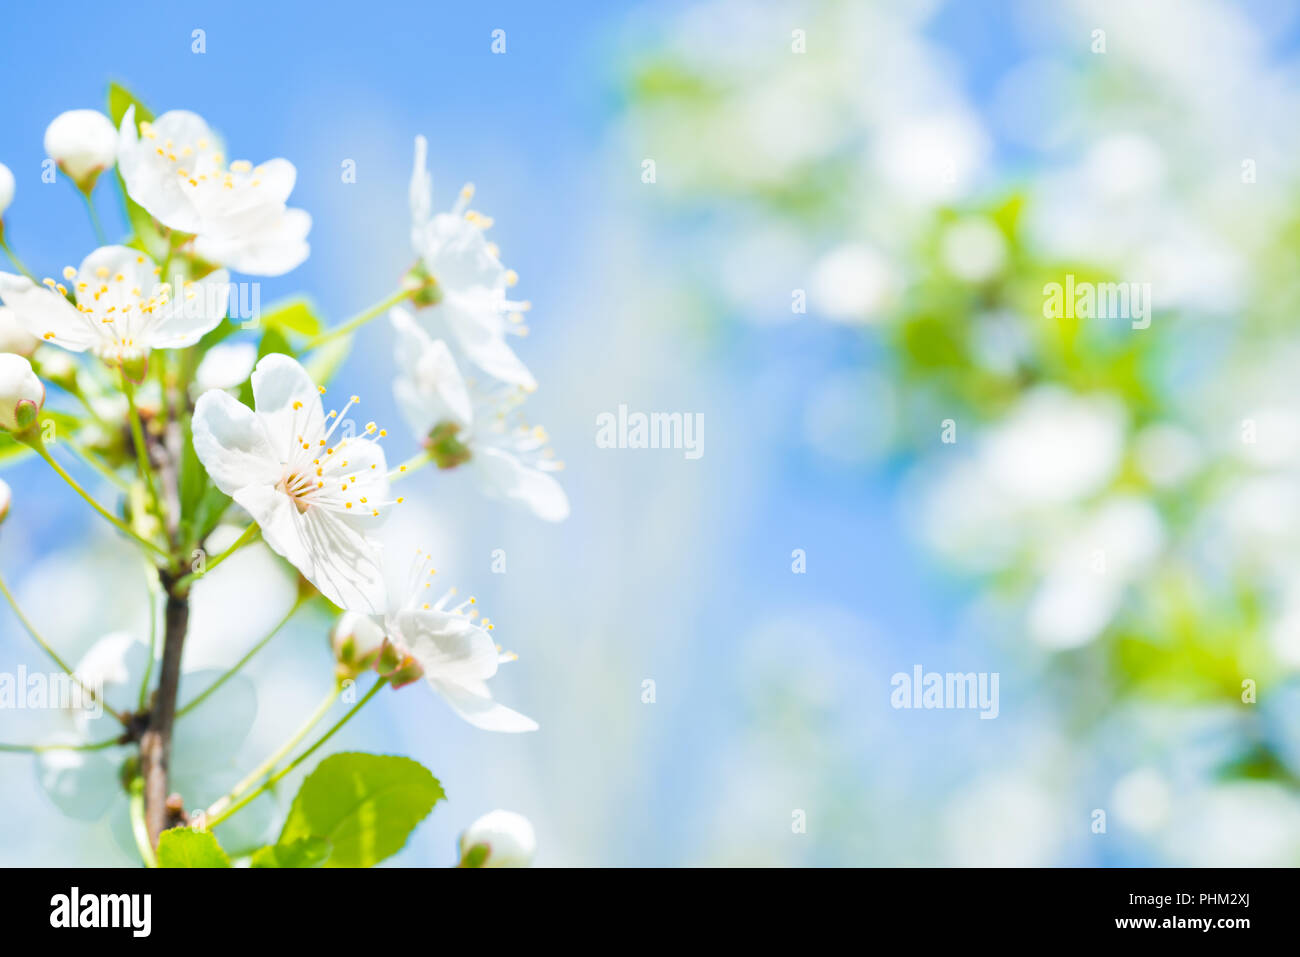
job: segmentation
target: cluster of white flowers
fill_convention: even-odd
[[[0,272],[0,336],[12,351],[0,354],[0,427],[28,440],[45,401],[45,388],[26,356],[50,346],[93,355],[111,371],[140,384],[152,351],[192,347],[224,321],[230,302],[230,272],[281,276],[307,258],[310,215],[287,205],[297,174],[289,160],[228,160],[225,145],[200,116],[181,110],[138,122],[134,104],[115,128],[110,118],[89,109],[64,113],[50,125],[44,143],[56,166],[89,198],[98,176],[116,166],[127,197],[146,212],[184,270],[170,282],[144,242],[100,247],[53,279]],[[263,356],[249,374],[251,344],[210,351],[197,377],[190,430],[195,453],[211,483],[251,517],[264,541],[344,613],[334,632],[336,651],[401,685],[422,676],[468,722],[495,731],[533,731],[535,722],[493,702],[485,683],[505,660],[472,598],[455,604],[453,588],[436,601],[425,601],[430,556],[421,554],[412,588],[390,599],[384,553],[374,534],[397,503],[389,484],[409,467],[390,472],[381,441],[388,433],[372,422],[357,431],[346,418],[359,396],[327,413],[319,386],[295,357],[274,353]],[[552,474],[560,468],[541,428],[524,424],[517,407],[537,383],[506,340],[526,332],[521,319],[530,304],[506,296],[517,280],[484,234],[491,220],[467,208],[473,189],[466,185],[450,212],[432,214],[426,140],[419,137],[411,189],[412,241],[419,258],[390,317],[398,333],[396,397],[429,461],[443,470],[472,462],[489,491],[553,522],[568,516],[568,500]],[[425,329],[443,328],[465,359],[493,382],[463,378],[448,344]],[[13,200],[13,176],[0,165],[0,217]],[[249,378],[254,408],[242,404],[232,390]]]

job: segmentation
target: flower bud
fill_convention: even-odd
[[[15,191],[15,181],[12,173],[8,167],[0,162],[0,218],[2,218],[13,199]]]
[[[117,133],[110,119],[99,111],[82,109],[64,112],[54,119],[46,130],[44,142],[46,152],[83,192],[89,192],[102,171],[114,165],[117,146]]]
[[[439,469],[451,469],[470,461],[472,454],[470,448],[458,439],[457,435],[461,427],[454,421],[441,421],[431,431],[425,442],[431,458]]]
[[[3,522],[9,511],[12,499],[12,494],[10,486],[4,481],[0,479],[0,522]]]
[[[8,307],[0,306],[0,352],[16,353],[25,357],[30,357],[40,343],[38,339],[30,334],[19,321],[14,310]]]
[[[34,426],[45,401],[45,388],[26,358],[10,353],[0,353],[0,427],[11,432],[24,432]]]
[[[525,817],[514,812],[495,810],[479,818],[460,836],[461,865],[483,867],[529,867],[536,851],[536,841],[533,827]]]
[[[343,677],[354,678],[372,665],[379,656],[386,640],[383,629],[369,616],[353,612],[345,612],[331,629],[330,638],[339,673]]]
[[[397,647],[391,640],[385,640],[378,656],[374,662],[374,668],[378,674],[387,679],[394,691],[418,680],[424,676],[424,671],[421,665],[406,651]]]

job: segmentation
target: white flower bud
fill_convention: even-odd
[[[369,616],[350,611],[343,613],[330,632],[331,643],[341,674],[353,678],[369,667],[378,657],[386,639],[384,630]]]
[[[54,119],[46,130],[44,142],[46,152],[82,191],[89,191],[99,174],[115,164],[117,144],[117,133],[110,119],[99,111],[82,109],[64,112]]]
[[[8,167],[0,162],[0,217],[2,217],[12,201],[15,193],[15,181],[12,173]]]
[[[0,352],[9,352],[18,354],[29,358],[40,343],[38,339],[30,334],[19,321],[14,310],[4,306],[0,306]]]
[[[495,810],[475,820],[461,836],[460,847],[462,859],[475,847],[483,845],[489,849],[481,867],[529,867],[536,851],[536,842],[534,830],[530,822],[520,814],[503,810]]]
[[[8,514],[12,499],[12,494],[10,486],[2,480],[0,480],[0,522],[4,521]]]
[[[196,395],[211,389],[235,389],[248,378],[257,361],[257,348],[253,343],[218,344],[209,349],[200,363],[195,375]]]
[[[26,358],[10,353],[0,353],[0,428],[13,432],[22,432],[34,426],[45,401],[45,388]]]

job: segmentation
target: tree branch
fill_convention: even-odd
[[[161,832],[183,817],[183,811],[178,815],[174,801],[169,807],[169,769],[173,728],[180,681],[181,663],[189,616],[189,583],[182,568],[160,570],[160,580],[165,593],[163,653],[158,687],[150,713],[148,726],[140,740],[140,762],[144,788],[144,810],[149,839],[156,848]],[[150,464],[158,471],[160,506],[168,538],[174,551],[179,545],[180,505],[179,494],[182,433],[177,420],[178,405],[185,397],[176,394],[173,383],[164,383],[164,389],[171,393],[166,406],[168,413],[160,440],[150,443]]]

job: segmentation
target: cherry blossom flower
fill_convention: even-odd
[[[310,250],[306,238],[312,224],[308,213],[285,205],[296,181],[296,168],[286,159],[272,159],[256,166],[246,160],[227,161],[221,142],[199,115],[186,111],[169,111],[152,122],[141,122],[137,133],[133,105],[123,117],[119,133],[118,166],[130,196],[163,225],[183,233],[195,234],[194,251],[200,258],[247,274],[274,276],[286,273],[305,261]]]
[[[32,336],[74,352],[90,351],[108,363],[121,363],[143,358],[153,349],[175,349],[192,345],[225,318],[230,291],[227,273],[223,269],[174,291],[170,283],[159,281],[160,270],[145,253],[123,246],[106,246],[93,251],[78,268],[64,267],[62,282],[47,278],[43,287],[22,276],[0,272],[0,300],[13,309],[17,319]],[[70,294],[76,298],[75,306],[68,298]]]
[[[379,545],[368,535],[382,520],[389,505],[386,459],[378,441],[387,433],[370,423],[355,436],[345,413],[360,400],[354,395],[341,411],[324,414],[320,390],[297,361],[282,354],[263,356],[251,376],[255,407],[252,411],[227,392],[215,389],[204,393],[197,402],[193,418],[194,449],[215,484],[253,517],[270,547],[296,567],[328,599],[344,609],[380,613],[386,606]]]
[[[434,601],[428,598],[435,573],[428,555],[421,551],[412,565],[404,596],[379,619],[357,614],[344,614],[330,635],[340,664],[352,672],[372,666],[400,687],[421,677],[467,722],[486,731],[521,732],[536,730],[538,725],[531,719],[494,701],[485,681],[497,673],[500,664],[515,661],[518,656],[502,652],[490,635],[496,626],[478,614],[476,599],[472,597],[453,604],[457,591],[453,586]]]
[[[544,428],[527,425],[512,409],[523,397],[522,389],[505,387],[481,391],[464,380],[445,341],[433,340],[415,321],[409,311],[399,306],[389,314],[397,334],[395,357],[399,369],[393,390],[404,419],[441,468],[451,468],[468,461],[477,470],[481,483],[489,494],[523,505],[545,521],[561,521],[569,516],[568,498],[552,473],[562,469],[563,463],[555,459]]]
[[[474,191],[471,184],[463,187],[451,212],[432,214],[432,181],[427,169],[427,141],[421,136],[415,140],[415,162],[410,188],[412,219],[412,242],[422,265],[436,283],[439,298],[430,315],[444,320],[453,337],[473,363],[498,380],[532,390],[537,386],[532,375],[507,344],[507,335],[527,335],[522,315],[530,308],[529,302],[508,300],[506,290],[518,280],[515,273],[501,265],[496,247],[483,236],[493,220],[467,208]]]

